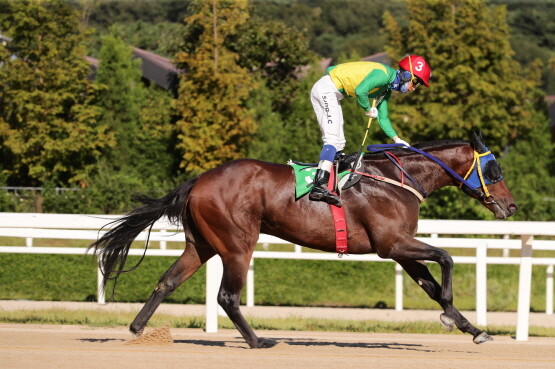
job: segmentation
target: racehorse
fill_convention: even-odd
[[[114,222],[114,227],[89,246],[98,254],[103,266],[104,282],[118,277],[122,273],[129,271],[124,269],[129,248],[139,233],[164,216],[176,224],[182,225],[186,236],[186,245],[183,253],[161,277],[153,292],[130,326],[130,331],[136,335],[141,335],[146,324],[162,301],[212,257],[217,254],[221,257],[224,270],[217,300],[251,348],[265,348],[275,346],[275,341],[258,337],[244,318],[240,310],[240,295],[245,282],[250,260],[261,232],[279,237],[292,243],[327,252],[335,252],[335,231],[331,212],[327,203],[310,201],[307,196],[296,199],[294,175],[291,166],[248,159],[239,159],[219,166],[183,183],[162,198],[156,199],[139,194],[133,197],[143,204]],[[376,253],[382,258],[390,258],[397,262],[425,292],[443,308],[440,320],[447,330],[452,330],[455,324],[461,331],[471,334],[475,343],[480,344],[492,340],[491,336],[471,324],[453,304],[452,283],[453,260],[448,252],[415,239],[420,201],[412,192],[403,188],[362,176],[358,182],[342,194],[348,232],[348,254]],[[440,141],[414,145],[422,151],[440,160],[453,170],[447,171],[429,158],[401,148],[391,150],[402,166],[421,186],[416,186],[429,193],[445,186],[459,186],[461,176],[479,170],[480,184],[464,191],[476,199],[500,219],[510,217],[518,209],[504,181],[500,167],[491,153],[487,163],[476,161],[488,153],[480,135],[475,135],[472,141]],[[399,169],[382,153],[365,153],[362,158],[358,172],[394,179],[401,178]],[[423,261],[432,261],[441,265],[441,286],[433,277]]]

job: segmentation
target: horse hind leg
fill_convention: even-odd
[[[187,243],[186,249],[174,264],[161,276],[156,287],[147,301],[133,321],[130,326],[130,331],[135,335],[141,335],[146,325],[158,307],[165,298],[173,293],[177,287],[190,278],[206,261],[212,257],[215,253],[211,248],[200,248],[190,243]]]
[[[222,282],[218,295],[218,302],[244,338],[251,348],[269,348],[275,346],[277,342],[267,339],[257,337],[252,329],[243,316],[240,310],[240,295],[245,282],[250,260],[252,254],[248,253],[240,256],[234,255],[222,260],[224,267]]]

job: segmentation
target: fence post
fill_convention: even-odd
[[[105,297],[105,287],[103,283],[103,273],[102,275],[103,264],[100,258],[96,258],[98,259],[97,278],[97,300],[98,304],[102,304],[100,305],[106,304]]]
[[[163,240],[161,240],[160,243],[160,249],[162,250],[166,250],[167,246],[167,241]],[[167,231],[163,229],[159,231],[161,236],[165,236],[167,232],[165,232]]]
[[[508,257],[510,256],[510,252],[509,248],[504,248],[502,253],[503,257]],[[509,240],[510,238],[510,236],[508,235],[504,235],[503,238],[505,240]]]
[[[487,325],[487,251],[487,244],[483,242],[477,245],[476,252],[476,316],[477,324],[483,326]]]
[[[546,273],[546,314],[551,315],[553,314],[553,278],[554,266],[550,264],[547,268]]]
[[[254,258],[251,258],[248,271],[247,274],[247,289],[246,293],[247,297],[246,304],[247,307],[253,307],[254,305]]]
[[[397,263],[395,263],[395,310],[398,311],[402,311],[403,309],[403,270],[401,266]]]
[[[217,333],[218,329],[218,306],[217,297],[223,274],[223,265],[220,257],[217,255],[209,259],[206,265],[206,333]]]
[[[26,240],[26,246],[29,247],[33,247],[33,238],[27,237]]]
[[[530,299],[531,287],[532,261],[532,249],[533,235],[522,235],[521,259],[520,266],[519,279],[518,302],[517,318],[516,337],[516,341],[528,341],[529,325]]]

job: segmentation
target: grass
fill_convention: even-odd
[[[255,263],[255,304],[270,306],[333,306],[338,307],[385,308],[394,306],[394,263],[257,259]],[[21,299],[45,301],[94,301],[96,294],[96,261],[93,257],[63,255],[0,254],[0,299]],[[286,319],[257,319],[247,319],[254,329],[276,330],[370,332],[445,333],[439,323],[415,322],[407,323],[290,318]],[[128,326],[134,317],[134,313],[53,310],[39,311],[0,312],[0,322],[26,324],[61,324],[95,326]],[[138,269],[121,277],[116,290],[115,302],[144,302],[149,296],[163,272],[175,261],[175,257],[150,257],[145,259]],[[508,265],[488,265],[488,311],[517,311],[518,266]],[[475,306],[475,266],[459,264],[454,267],[453,281],[454,303],[461,310],[473,310]],[[205,271],[203,266],[193,277],[166,299],[166,303],[205,304]],[[404,283],[404,306],[408,309],[438,309],[437,305],[405,274]],[[169,323],[174,328],[204,328],[204,317],[178,317],[156,313],[150,322],[150,326],[161,326]],[[533,266],[532,311],[543,311],[545,307],[545,267]],[[87,241],[47,240],[36,240],[34,246],[87,247]],[[480,327],[492,335],[515,335],[515,327]],[[529,335],[555,337],[555,328],[531,327]],[[0,239],[3,245],[24,246],[24,240]],[[270,251],[292,251],[292,247],[281,245],[270,245]],[[235,328],[227,318],[220,318],[220,328]],[[428,265],[433,275],[439,279],[439,267],[433,263]],[[471,255],[470,250],[448,250],[454,255]],[[126,267],[134,265],[140,258],[131,256]],[[491,256],[499,256],[501,250],[489,250]],[[182,248],[180,243],[171,243],[168,248]],[[243,292],[242,303],[247,300]]]
[[[397,322],[346,320],[336,320],[305,318],[278,318],[272,319],[246,318],[254,330],[316,331],[378,333],[407,333],[430,334],[442,334],[447,333],[439,323],[425,322]],[[127,327],[135,317],[135,313],[104,312],[81,310],[50,309],[48,310],[16,311],[14,312],[0,311],[0,323],[72,325],[81,325],[93,327]],[[149,323],[149,327],[158,327],[168,324],[173,328],[205,328],[205,318],[200,316],[177,317],[172,315],[162,314],[154,314]],[[480,328],[492,335],[515,336],[515,326],[488,326]],[[544,337],[555,337],[555,328],[550,328],[531,326],[529,332],[529,336]],[[223,329],[236,329],[228,318],[219,318],[219,327]],[[455,329],[451,334],[465,334]]]
[[[386,308],[394,306],[394,263],[258,259],[255,262],[255,304],[273,306],[328,306],[343,307]],[[11,300],[19,299],[51,301],[94,301],[96,297],[96,281],[97,275],[95,258],[75,255],[0,254],[0,299]],[[115,297],[116,302],[143,302],[148,298],[163,272],[175,261],[175,257],[147,257],[137,270],[122,276],[118,282]],[[488,265],[488,311],[517,311],[518,265]],[[475,269],[473,265],[457,264],[454,269],[453,280],[454,303],[461,310],[475,310]],[[205,300],[205,271],[203,267],[189,280],[164,301],[171,303],[186,303],[203,304]],[[408,309],[435,309],[439,307],[405,274],[404,283],[404,306]],[[532,311],[545,311],[545,267],[534,266],[531,302]],[[440,274],[438,266],[432,263],[428,265],[436,280]],[[138,262],[139,257],[130,257],[126,268]],[[242,298],[243,304],[246,298],[244,292]]]

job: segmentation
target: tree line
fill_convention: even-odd
[[[30,1],[0,0],[0,32],[12,40],[0,46],[0,139],[1,146],[0,185],[45,187],[40,200],[42,211],[65,212],[118,213],[128,210],[130,194],[137,191],[159,196],[180,182],[232,159],[247,157],[284,163],[289,159],[316,161],[321,147],[319,129],[308,97],[311,86],[323,73],[319,65],[322,56],[334,55],[334,62],[357,60],[362,56],[385,49],[393,63],[408,52],[424,55],[433,67],[432,86],[407,96],[395,95],[390,103],[390,115],[397,130],[411,142],[445,139],[466,139],[472,130],[481,129],[488,145],[501,159],[509,186],[521,207],[516,219],[551,220],[555,214],[555,161],[548,128],[542,76],[545,66],[539,57],[524,64],[515,58],[506,6],[479,0],[414,1],[370,2],[289,1],[261,3],[242,0],[135,2],[68,2],[60,0]],[[131,57],[131,45],[153,50],[170,57],[181,72],[176,94],[142,83],[139,63]],[[486,212],[454,190],[444,190],[428,199],[422,209],[422,217],[488,219]],[[365,117],[353,101],[343,103],[349,152],[358,150],[365,129]],[[130,6],[150,16],[150,20],[110,21],[110,10]],[[0,191],[0,211],[19,211],[35,205]],[[92,81],[86,54],[100,58],[96,79]],[[387,138],[377,129],[372,130],[368,142],[386,142]],[[58,186],[82,188],[56,196],[52,189]],[[342,2],[343,9],[331,8]],[[284,12],[276,18],[276,8]]]

